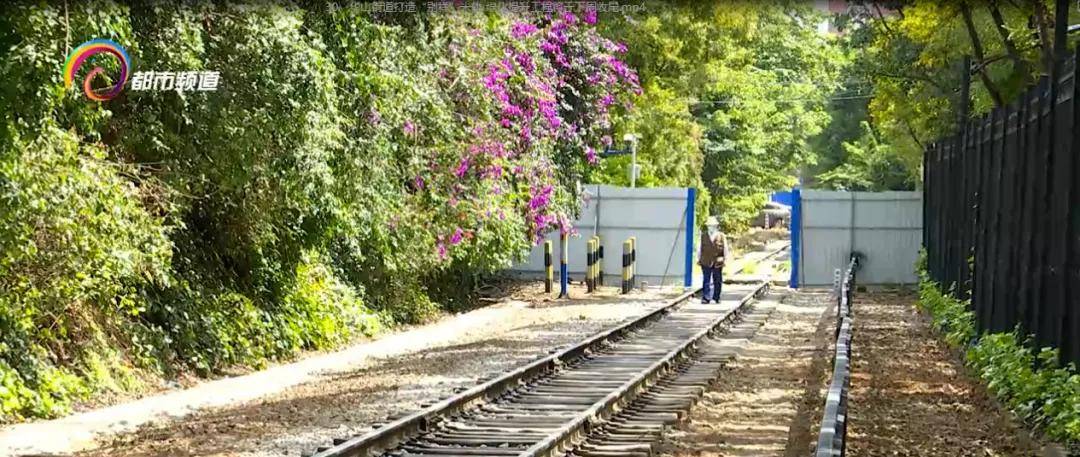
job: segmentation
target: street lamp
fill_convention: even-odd
[[[601,157],[605,157],[631,154],[631,163],[629,173],[630,187],[633,188],[636,186],[636,179],[640,172],[640,166],[637,165],[636,160],[637,143],[638,139],[636,135],[632,133],[628,133],[624,135],[623,140],[625,145],[624,149],[614,149],[609,144],[600,154]]]

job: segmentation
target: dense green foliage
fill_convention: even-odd
[[[906,1],[864,2],[837,21],[843,33],[840,44],[847,56],[843,95],[853,97],[836,101],[832,122],[818,144],[823,160],[808,169],[816,186],[862,190],[911,189],[918,180],[924,146],[952,132],[963,115],[960,111],[965,104],[970,119],[1013,101],[1023,90],[1051,71],[1054,48],[1054,2],[1049,0],[970,2],[944,2],[929,0]],[[971,58],[971,99],[963,104],[959,96],[965,55]],[[1080,21],[1080,10],[1070,10],[1071,24]]]
[[[131,6],[104,1],[4,6],[0,19],[3,118],[0,127],[0,421],[57,414],[96,389],[137,390],[140,374],[160,375],[183,369],[207,375],[235,365],[258,365],[306,350],[332,347],[393,322],[413,322],[461,304],[480,275],[506,266],[547,230],[566,229],[578,206],[576,182],[588,179],[595,152],[612,130],[610,116],[625,109],[637,87],[636,75],[619,58],[624,49],[596,33],[594,14],[519,15],[464,12],[443,15],[374,15],[358,7],[141,3]],[[127,48],[137,71],[215,70],[222,74],[218,92],[130,91],[100,104],[65,86],[60,71],[71,48],[91,38],[110,38]],[[80,78],[95,64],[116,75],[116,60],[102,54],[81,69]]]
[[[506,266],[550,230],[569,231],[579,204],[578,183],[628,184],[628,157],[599,158],[599,152],[631,133],[638,135],[641,186],[691,186],[701,189],[698,216],[718,215],[730,232],[746,226],[770,192],[795,185],[799,171],[819,162],[820,181],[834,187],[873,188],[883,181],[909,184],[911,176],[897,162],[905,153],[862,98],[851,111],[829,99],[852,91],[868,58],[859,54],[858,39],[876,39],[872,28],[839,40],[816,32],[819,16],[805,2],[648,2],[645,12],[632,14],[480,12],[377,14],[358,6],[303,1],[238,4],[103,1],[4,5],[0,15],[0,201],[0,421],[56,415],[98,389],[139,390],[140,380],[191,372],[208,377],[234,366],[257,366],[307,350],[330,348],[396,323],[422,321],[440,311],[463,308],[482,277]],[[214,92],[128,91],[100,104],[65,86],[60,71],[70,49],[91,38],[110,38],[127,48],[137,71],[219,71],[222,85]],[[83,79],[94,65],[107,70],[92,83],[105,88],[118,68],[111,56],[94,56],[78,75]]]
[[[826,99],[837,87],[840,55],[829,39],[816,31],[815,24],[822,18],[803,2],[724,2],[648,3],[647,13],[606,22],[604,31],[628,45],[627,62],[639,70],[644,94],[637,110],[617,125],[621,130],[643,134],[639,155],[645,183],[703,186],[711,196],[703,199],[731,232],[745,227],[772,191],[789,188],[796,182],[796,171],[816,157],[809,141],[820,132],[828,120]],[[601,169],[607,182],[626,183],[626,158],[613,159]]]
[[[974,315],[968,300],[959,300],[941,289],[937,283],[930,279],[925,267],[925,253],[919,258],[920,296],[917,307],[931,317],[934,328],[943,334],[950,346],[965,350],[966,364],[987,386],[990,392],[1019,417],[1031,425],[1040,429],[1054,440],[1074,445],[1080,443],[1080,376],[1074,366],[1061,367],[1056,349],[1045,348],[1035,351],[1031,348],[1031,342],[1020,335],[1018,331],[977,335]]]

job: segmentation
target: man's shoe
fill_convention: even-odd
[[[709,304],[710,302],[709,300],[705,299],[704,299],[700,302],[703,304]]]

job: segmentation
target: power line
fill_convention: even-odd
[[[865,95],[842,96],[828,97],[823,100],[827,101],[836,101],[862,99],[868,99],[874,96],[870,94],[863,94]],[[695,104],[731,104],[743,101],[742,100],[736,99],[731,99],[727,100],[700,100],[692,103]],[[790,102],[816,100],[812,98],[792,98],[790,99],[773,99],[773,101],[782,102]]]

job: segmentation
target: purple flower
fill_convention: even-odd
[[[405,120],[403,127],[403,131],[406,135],[413,136],[416,132],[416,127],[414,123],[409,120]]]
[[[571,66],[569,61],[565,54],[564,54],[560,52],[556,56],[556,63],[557,63],[564,67],[568,68]]]
[[[506,116],[517,117],[521,117],[524,113],[521,108],[512,104],[508,104],[503,106],[502,113]]]
[[[424,188],[425,183],[424,180],[421,176],[417,175],[414,179],[414,184],[416,189],[419,190],[425,189]]]
[[[373,125],[379,125],[381,122],[381,115],[377,109],[373,108],[368,112],[368,121]]]
[[[541,114],[552,129],[558,128],[561,122],[557,109],[555,100],[546,100],[542,99],[538,101],[538,106]]]
[[[565,45],[569,42],[569,37],[564,33],[565,27],[553,27],[550,32],[548,36],[550,41],[560,46]]]
[[[440,259],[444,259],[447,257],[448,251],[446,246],[441,241],[437,243],[436,250],[437,254]]]
[[[630,77],[629,76],[632,72],[622,61],[612,55],[609,59],[609,63],[612,69],[616,74],[625,79]]]
[[[516,39],[522,39],[527,37],[534,33],[538,30],[536,26],[530,23],[516,22],[511,25],[511,36]]]
[[[462,228],[458,227],[450,238],[451,245],[456,245],[461,242],[463,237],[463,233]]]
[[[552,185],[546,185],[530,199],[529,206],[530,210],[536,210],[548,206],[552,191]],[[536,191],[535,187],[531,190]]]
[[[469,168],[470,162],[468,158],[463,158],[459,164],[455,171],[455,175],[459,178],[463,178],[467,173]]]
[[[590,9],[585,12],[583,19],[586,24],[593,25],[597,24],[597,13],[595,9]]]
[[[552,54],[560,53],[561,49],[558,45],[550,41],[545,40],[541,43],[540,47],[541,51]]]
[[[594,164],[598,163],[598,158],[595,149],[588,145],[585,149],[587,159],[590,164]]]
[[[515,59],[520,67],[524,70],[527,75],[532,75],[535,70],[535,66],[530,55],[526,53],[515,53]]]

